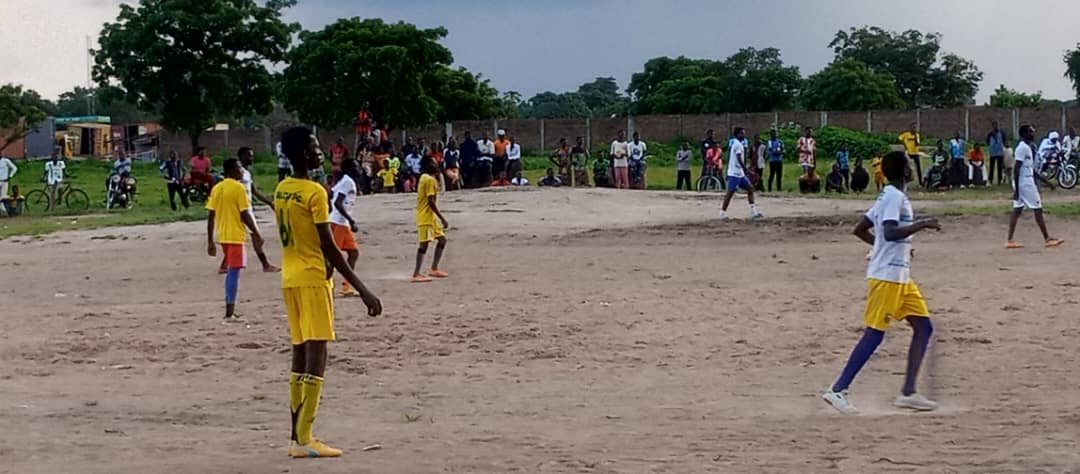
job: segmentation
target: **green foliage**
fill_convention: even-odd
[[[842,143],[847,145],[852,166],[857,157],[869,161],[869,159],[887,152],[896,139],[892,134],[870,133],[839,127],[825,127],[814,130],[814,136],[816,143],[816,159],[818,171],[824,171],[823,163],[829,163],[834,159],[839,148]],[[778,128],[778,136],[784,143],[785,150],[784,159],[790,162],[797,162],[798,156],[796,144],[799,138],[804,135],[804,129],[801,125],[790,123]],[[767,142],[770,133],[766,132],[760,135],[762,142]]]
[[[594,81],[583,84],[576,91],[562,93],[544,92],[536,94],[526,102],[520,105],[521,115],[530,118],[573,118],[600,117],[612,115],[623,115],[628,111],[629,99],[619,93],[615,79],[611,77],[598,77]]]
[[[114,123],[156,121],[157,117],[153,114],[139,110],[136,106],[123,101],[123,92],[112,86],[88,88],[77,86],[72,90],[62,93],[57,101],[54,116],[87,116],[92,115],[109,116]]]
[[[810,110],[856,110],[893,109],[903,107],[904,103],[897,91],[894,79],[888,72],[878,72],[871,69],[861,62],[851,59],[842,59],[834,62],[808,78],[804,86],[801,97],[802,106]]]
[[[1080,99],[1080,44],[1077,44],[1076,48],[1065,53],[1064,57],[1064,61],[1067,67],[1065,74],[1065,76],[1071,80],[1078,99]]]
[[[297,25],[282,22],[281,10],[294,4],[296,0],[270,0],[263,5],[255,0],[140,0],[137,6],[122,4],[116,21],[105,25],[99,37],[100,49],[95,52],[94,78],[101,87],[114,86],[123,99],[145,111],[160,114],[162,124],[168,128],[186,132],[191,136],[193,147],[197,146],[199,135],[217,120],[271,112],[272,77],[265,65],[282,61]]]
[[[909,30],[899,33],[876,27],[852,28],[847,31],[839,31],[829,45],[834,50],[836,60],[849,59],[860,61],[875,71],[890,73],[895,79],[899,94],[908,107],[949,107],[971,104],[978,89],[978,82],[982,80],[983,74],[972,62],[953,54],[946,54],[939,56],[941,35],[936,33],[925,34],[914,30]]]
[[[802,81],[798,68],[784,65],[778,48],[744,48],[723,61],[701,59],[658,57],[645,62],[644,71],[632,75],[628,91],[635,99],[634,108],[637,113],[723,113],[762,112],[786,109],[793,106]]]
[[[0,135],[4,142],[0,149],[0,153],[13,142],[19,140],[33,131],[35,127],[45,119],[50,106],[35,90],[24,89],[21,85],[7,84],[0,87]]]
[[[1024,93],[1008,88],[1002,84],[995,91],[990,97],[989,105],[993,107],[1010,108],[1037,107],[1043,105],[1043,99],[1041,90],[1035,93]]]

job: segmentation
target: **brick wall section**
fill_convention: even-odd
[[[829,112],[827,115],[827,121],[829,126],[834,126],[847,128],[862,131],[866,131],[867,121],[867,116],[866,112]]]
[[[624,117],[616,117],[614,118],[595,118],[590,121],[590,130],[592,147],[596,148],[604,144],[608,144],[616,138],[617,134],[620,130],[625,130],[627,125],[627,119]],[[659,140],[674,139],[675,137],[655,137],[651,140]]]
[[[1004,133],[1007,139],[1014,137],[1014,133],[1012,129],[1012,110],[1009,109],[987,107],[979,109],[972,109],[969,116],[970,130],[970,141],[974,141],[985,145],[987,134],[993,129],[992,125],[994,121],[998,122],[999,127]]]
[[[574,146],[576,137],[580,136],[584,139],[588,132],[585,119],[553,119],[544,121],[545,131],[545,142],[543,148],[545,150],[551,150],[557,147],[559,138],[565,138],[570,146]]]
[[[1080,131],[1080,108],[1072,108],[1067,111],[1068,113],[1068,118],[1067,120],[1069,127],[1076,128]]]
[[[804,127],[809,126],[815,128],[819,128],[821,124],[820,122],[821,116],[820,112],[804,111],[790,111],[788,112],[782,112],[778,113],[779,121],[779,125],[785,125],[789,123],[794,123]]]
[[[1036,126],[1037,136],[1042,136],[1050,130],[1060,130],[1061,124],[1061,109],[1058,107],[1047,107],[1049,108],[1027,109],[1019,109],[1019,124],[1030,124]]]
[[[963,135],[965,130],[964,121],[965,114],[964,109],[928,109],[920,111],[920,119],[919,126],[921,134],[932,137],[945,138],[951,138],[958,131]]]
[[[722,131],[717,130],[716,137],[726,137],[734,127],[742,127],[746,129],[748,137],[766,132],[774,127],[774,120],[777,114],[769,113],[745,113],[743,114],[730,114],[729,118],[731,129]],[[704,133],[699,136],[693,135],[690,136],[700,139],[704,137]]]
[[[872,111],[871,115],[873,132],[894,133],[897,135],[908,128],[911,124],[916,123],[918,115],[914,110],[904,111],[887,110],[885,111]]]

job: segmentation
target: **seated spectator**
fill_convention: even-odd
[[[975,143],[972,150],[968,153],[969,177],[969,182],[975,185],[980,186],[989,185],[986,179],[983,166],[985,157],[980,144]]]
[[[852,192],[860,193],[865,191],[869,185],[870,177],[867,171],[863,166],[863,161],[860,157],[855,160],[855,166],[852,172],[851,185]]]
[[[832,192],[843,193],[845,192],[844,185],[844,175],[840,167],[839,163],[834,163],[832,171],[826,175],[825,192],[827,193]]]
[[[562,183],[561,179],[557,176],[552,168],[548,168],[545,176],[539,180],[538,185],[548,187],[560,187]]]
[[[806,166],[803,168],[807,171],[799,178],[799,185],[800,193],[807,194],[816,194],[821,192],[821,186],[820,178],[816,173],[814,166]]]
[[[505,172],[500,172],[497,177],[492,183],[492,186],[508,186],[512,183],[506,177]]]
[[[882,159],[879,155],[872,158],[872,162],[871,164],[873,172],[873,176],[876,187],[877,192],[879,192],[883,189],[885,181],[884,175],[882,169]]]
[[[20,215],[23,209],[25,198],[20,192],[18,185],[12,185],[8,196],[3,196],[0,200],[6,213],[10,217],[12,217]]]
[[[528,186],[529,182],[523,175],[521,171],[518,171],[515,177],[511,180],[511,184],[515,186]]]
[[[213,185],[213,179],[210,171],[212,164],[208,156],[204,147],[198,147],[196,155],[190,158],[189,167],[189,177],[191,184],[200,184]]]

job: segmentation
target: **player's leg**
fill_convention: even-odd
[[[1034,210],[1035,220],[1043,235],[1046,247],[1057,247],[1064,243],[1064,241],[1060,239],[1052,238],[1048,232],[1042,209],[1040,208]]]
[[[1006,248],[1021,248],[1022,245],[1014,240],[1014,236],[1018,221],[1024,209],[1024,205],[1018,201],[1014,202],[1012,211],[1009,217],[1008,234]]]
[[[738,178],[727,177],[727,187],[724,198],[722,204],[720,219],[726,219],[726,212],[730,204],[730,202],[737,189],[739,185]]]
[[[295,294],[297,318],[296,323],[299,334],[293,334],[294,350],[294,365],[302,357],[303,366],[302,383],[300,390],[300,399],[293,412],[296,441],[289,449],[289,455],[293,457],[334,457],[342,455],[342,451],[328,446],[313,436],[313,427],[319,407],[327,362],[327,342],[335,339],[333,328],[333,308],[332,297],[329,286],[318,288],[297,288],[285,289]],[[290,316],[290,327],[294,319]],[[302,355],[298,355],[296,351],[302,351]],[[299,340],[301,344],[294,344]]]
[[[428,274],[429,276],[439,278],[445,278],[449,276],[448,274],[440,269],[440,265],[447,242],[445,235],[439,235],[435,238],[437,243],[430,272]]]
[[[421,241],[419,244],[416,256],[413,276],[412,277],[412,282],[427,282],[431,279],[420,273],[421,268],[431,240],[434,239],[429,235],[432,231],[429,229],[425,229],[425,227],[429,228],[432,226],[425,226],[421,228]],[[428,235],[423,234],[428,233]]]
[[[222,244],[222,249],[224,256],[223,265],[226,269],[226,273],[224,281],[225,291],[225,320],[238,320],[239,316],[235,312],[235,305],[238,292],[240,270],[246,266],[246,257],[245,246],[241,244]]]
[[[763,217],[763,216],[758,210],[755,203],[755,189],[749,178],[743,177],[739,187],[747,191],[748,195],[748,202],[751,219],[757,219]]]
[[[846,393],[854,379],[870,358],[884,338],[884,332],[890,323],[889,315],[903,307],[903,285],[898,283],[870,279],[864,316],[864,332],[852,351],[838,379],[822,396],[825,401],[842,413],[849,414],[856,413],[856,408],[849,401]]]
[[[297,430],[297,422],[299,418],[299,411],[303,398],[303,388],[305,379],[306,359],[306,348],[304,344],[294,344],[292,347],[292,354],[289,381],[289,404],[291,416],[291,432],[290,443],[298,443]]]
[[[929,310],[917,285],[913,282],[908,282],[902,286],[903,298],[902,306],[894,314],[907,314],[906,319],[913,329],[912,339],[909,348],[904,383],[900,394],[893,403],[899,407],[924,411],[937,409],[937,403],[929,400],[917,392],[916,385],[918,374],[925,356],[933,331],[933,326],[929,317]]]

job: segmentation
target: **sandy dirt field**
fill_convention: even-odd
[[[508,190],[452,194],[441,199],[452,228],[445,266],[452,278],[420,286],[407,283],[415,252],[412,195],[360,198],[355,211],[362,224],[360,272],[387,307],[383,318],[368,319],[358,299],[337,301],[338,329],[315,433],[347,453],[341,460],[288,460],[289,418],[287,403],[288,339],[277,276],[250,270],[241,276],[239,309],[247,324],[221,324],[222,277],[215,273],[218,260],[205,256],[203,223],[85,231],[0,241],[0,305],[5,322],[0,355],[0,473],[309,473],[969,472],[1080,472],[1080,324],[1077,320],[1080,298],[1080,223],[1050,218],[1051,231],[1070,240],[1063,249],[1044,250],[1029,215],[1018,234],[1031,248],[1008,254],[1003,248],[1006,216],[943,218],[944,232],[917,236],[914,272],[935,314],[938,332],[920,387],[944,405],[939,412],[913,415],[890,406],[901,384],[910,329],[896,326],[852,388],[862,415],[845,418],[820,401],[819,392],[834,380],[861,330],[866,249],[849,232],[867,202],[764,198],[765,222],[716,221],[717,196],[596,190]],[[279,253],[268,211],[260,212],[273,260]],[[746,217],[745,199],[736,199],[730,215]]]

